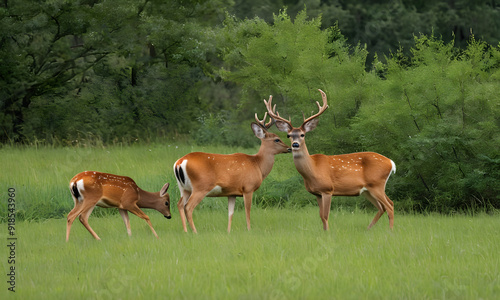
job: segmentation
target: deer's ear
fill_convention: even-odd
[[[252,122],[251,125],[253,131],[257,138],[262,139],[265,137],[265,132],[266,132],[259,124]]]
[[[160,192],[160,196],[162,197],[167,194],[168,189],[170,184],[168,183],[166,183],[162,188]]]
[[[319,122],[319,119],[315,118],[315,119],[310,120],[306,122],[302,125],[302,128],[306,133],[315,129]]]
[[[288,132],[292,129],[288,123],[280,120],[276,120],[275,123],[278,130],[284,132]]]

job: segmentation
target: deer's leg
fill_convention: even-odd
[[[79,217],[80,222],[84,225],[84,226],[91,234],[96,240],[100,240],[100,239],[90,226],[88,222],[88,219],[90,215],[95,207],[95,204],[87,204],[85,203],[84,202],[82,211]]]
[[[363,195],[367,199],[378,209],[378,211],[371,223],[369,225],[367,229],[369,229],[375,225],[378,221],[385,211],[382,205],[368,192],[364,192]]]
[[[392,200],[390,200],[388,196],[384,193],[385,198],[387,205],[388,203],[388,207],[386,210],[388,215],[389,221],[389,225],[391,229],[393,229],[394,221],[394,204]]]
[[[191,194],[190,193],[183,190],[181,192],[181,196],[177,204],[183,227],[184,232],[187,232],[186,219],[186,215],[185,206],[189,199]]]
[[[243,194],[244,200],[245,212],[246,214],[247,230],[250,230],[251,228],[250,216],[252,201],[253,192],[249,192],[251,193],[245,193]]]
[[[153,233],[156,238],[159,238],[153,227],[149,217],[138,207],[136,203],[132,204],[134,205],[130,205],[126,207],[123,207],[132,213],[146,221]]]
[[[375,225],[386,210],[389,218],[389,223],[391,230],[393,227],[393,220],[394,216],[393,205],[392,201],[386,196],[384,191],[380,192],[378,189],[373,189],[368,191],[363,193],[363,194],[378,210],[378,211],[374,218],[368,227],[368,230]]]
[[[319,208],[320,217],[322,221],[324,230],[329,230],[328,220],[331,206],[331,199],[332,195],[322,194],[324,195],[318,195],[316,196]]]
[[[235,206],[236,198],[235,196],[229,196],[228,199],[228,229],[227,227],[228,234],[231,230],[232,218],[233,218],[234,210]]]
[[[81,214],[83,207],[83,206],[81,202],[76,202],[75,200],[75,206],[69,213],[67,217],[67,224],[66,237],[66,241],[68,241],[72,224],[77,217]]]
[[[323,225],[324,227],[325,225],[325,223],[323,221],[323,204],[322,197],[318,195],[316,195],[318,205],[319,209],[319,214],[321,221],[322,219]]]
[[[393,208],[394,208],[394,204],[392,200],[390,199],[389,198],[385,193],[386,192],[384,192],[386,199],[391,206]]]
[[[193,191],[185,207],[186,213],[186,217],[193,232],[197,234],[197,231],[194,224],[192,215],[195,208],[203,199],[206,194],[206,192],[197,192]]]
[[[123,209],[119,209],[119,212],[125,224],[127,231],[128,235],[131,236],[131,230],[130,223],[127,210]]]
[[[324,230],[329,230],[329,228],[328,221],[331,208],[331,201],[332,195],[326,194],[322,194],[323,215],[322,218],[323,223],[324,227]]]

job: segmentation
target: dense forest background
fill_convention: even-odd
[[[410,209],[446,211],[455,209],[500,208],[500,7],[494,0],[460,1],[362,1],[338,1],[147,0],[13,1],[5,0],[0,3],[0,141],[1,145],[46,143],[57,146],[76,146],[99,142],[105,145],[157,142],[175,139],[201,144],[216,144],[254,147],[259,144],[249,127],[255,113],[264,116],[263,99],[272,94],[282,115],[291,116],[295,124],[301,121],[302,112],[308,114],[317,108],[313,102],[320,100],[319,87],[327,93],[330,108],[322,115],[318,128],[307,136],[311,153],[335,154],[367,150],[381,153],[393,159],[398,167],[397,176],[391,179],[390,192],[394,199],[406,199]]]

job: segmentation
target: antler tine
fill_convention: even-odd
[[[267,113],[266,111],[264,117],[261,121],[258,117],[257,113],[255,113],[255,118],[258,124],[262,127],[266,129],[268,129],[273,125],[274,121],[275,120],[271,117],[270,116],[270,120],[266,125],[265,121],[267,117]]]
[[[275,112],[276,108],[276,105],[272,106],[272,95],[270,95],[269,99],[267,102],[264,98],[264,102],[265,104],[270,117],[275,120],[279,120],[284,122],[290,125],[290,127],[293,127],[290,120],[287,120],[281,117],[278,112]]]
[[[316,101],[317,107],[318,105],[319,112],[306,119],[304,119],[304,123],[305,123],[317,117],[323,113],[328,107],[326,94],[320,89],[318,89],[320,92],[322,96],[323,106],[320,105],[318,101]]]

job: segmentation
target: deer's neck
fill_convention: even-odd
[[[261,171],[263,179],[267,177],[267,175],[271,172],[274,162],[274,154],[270,153],[264,149],[263,145],[260,146],[259,152],[255,155],[256,161]]]
[[[139,189],[139,200],[136,204],[141,208],[150,208],[155,209],[157,205],[158,201],[159,197],[160,199],[159,192],[150,192]]]
[[[314,174],[314,161],[310,155],[305,144],[298,150],[294,150],[293,153],[293,157],[294,163],[298,172],[301,174],[304,179],[312,178]]]

